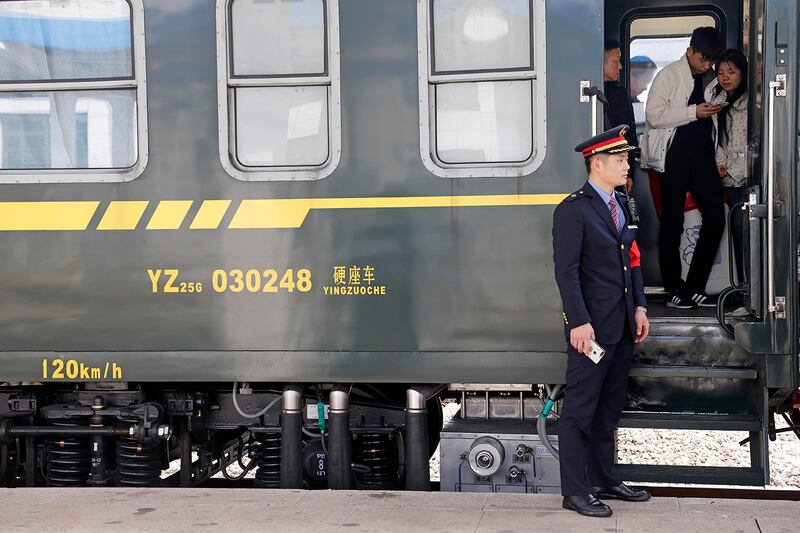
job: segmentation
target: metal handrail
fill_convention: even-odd
[[[767,300],[769,312],[773,313],[778,310],[775,300],[774,271],[774,107],[776,91],[784,85],[779,81],[769,81],[768,140],[767,188],[767,284],[768,296]]]

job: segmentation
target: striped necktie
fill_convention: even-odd
[[[612,220],[616,228],[618,234],[621,230],[621,228],[616,206],[617,205],[613,197],[608,201],[608,206],[611,214]]]

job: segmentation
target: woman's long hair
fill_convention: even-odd
[[[728,140],[727,121],[730,110],[734,103],[747,92],[748,80],[748,61],[744,54],[738,49],[727,49],[719,59],[716,64],[716,73],[718,77],[722,63],[729,62],[741,71],[741,80],[739,86],[731,93],[727,95],[727,101],[729,105],[725,106],[717,115],[718,123],[718,143],[721,147],[727,145]],[[721,85],[717,85],[715,95],[718,95],[723,89]]]

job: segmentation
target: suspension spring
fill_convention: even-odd
[[[89,477],[91,463],[89,442],[87,438],[69,437],[48,437],[46,441],[46,454],[45,458],[46,468],[46,486],[58,487],[81,486],[85,485]],[[55,421],[52,425],[57,426],[76,426],[81,425],[79,419],[74,418]]]
[[[162,466],[162,451],[160,446],[149,442],[141,443],[137,439],[125,438],[118,438],[116,446],[117,480],[117,486],[151,487],[159,485]]]
[[[365,466],[370,470],[364,471],[354,470],[358,481],[364,489],[391,489],[399,487],[399,470],[398,448],[395,432],[359,432],[353,434],[353,463]]]
[[[257,439],[254,452],[254,459],[258,466],[255,476],[254,486],[261,488],[280,488],[281,437],[280,429],[275,427],[273,431],[255,433]]]

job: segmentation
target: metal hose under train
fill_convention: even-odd
[[[563,386],[560,384],[551,388],[550,386],[546,386],[548,397],[546,402],[542,411],[537,419],[537,432],[541,442],[552,455],[559,461],[559,451],[552,443],[548,437],[546,427],[546,420]]]

